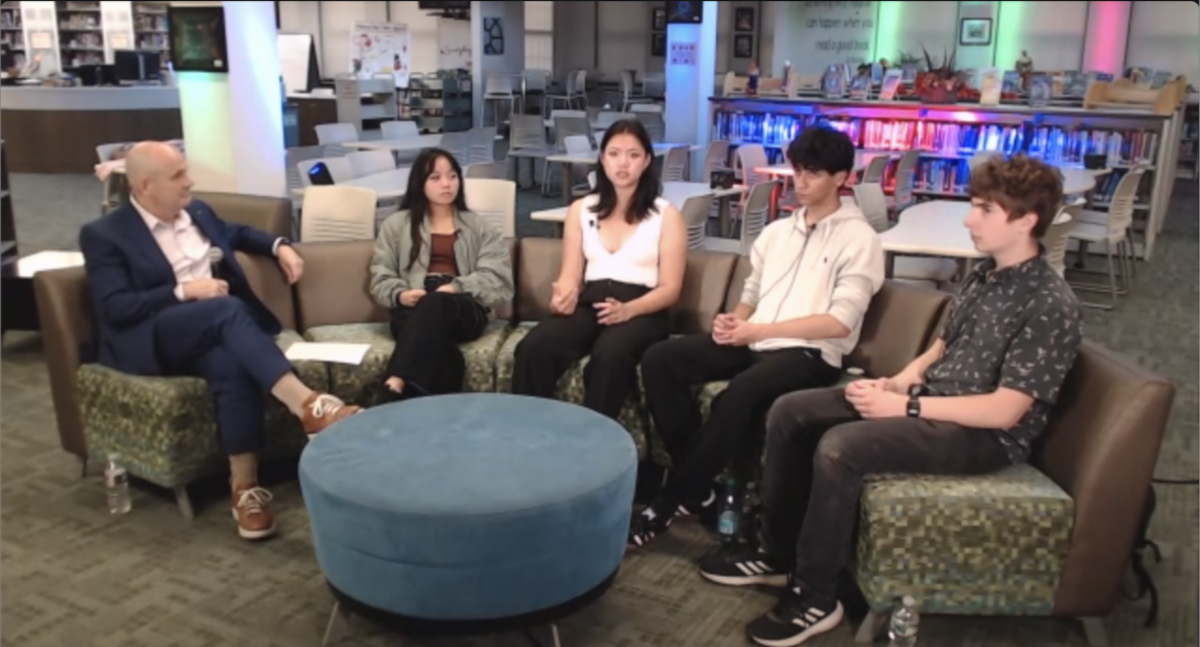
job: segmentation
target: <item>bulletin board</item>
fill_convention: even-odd
[[[396,88],[407,88],[409,83],[410,69],[410,34],[406,25],[391,23],[359,22],[355,23],[351,31],[350,54],[350,72],[362,80],[385,75],[393,76]]]

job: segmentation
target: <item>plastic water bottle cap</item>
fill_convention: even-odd
[[[856,377],[862,377],[865,373],[863,369],[856,367],[847,368],[845,372],[849,375]]]

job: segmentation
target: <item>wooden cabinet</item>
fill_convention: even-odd
[[[322,124],[337,123],[338,119],[337,108],[337,102],[332,96],[327,98],[304,98],[288,97],[288,104],[296,106],[299,131],[299,146],[317,146],[318,142],[315,127]]]

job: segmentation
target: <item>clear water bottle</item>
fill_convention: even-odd
[[[720,502],[718,520],[718,531],[721,539],[722,547],[733,548],[739,544],[740,532],[742,524],[741,508],[736,480],[731,477],[727,480],[725,489]]]
[[[117,515],[125,514],[131,511],[132,505],[129,490],[127,469],[122,465],[120,453],[109,453],[105,471],[105,478],[107,493],[107,501],[110,514]]]
[[[904,596],[894,608],[891,616],[889,628],[890,647],[914,647],[917,643],[919,624],[919,616],[914,598],[910,596]]]
[[[757,544],[756,532],[760,503],[755,482],[751,481],[746,484],[744,493],[741,498],[740,533],[740,544],[745,545],[752,545]]]

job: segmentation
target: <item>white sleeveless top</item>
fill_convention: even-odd
[[[609,252],[601,241],[599,231],[604,224],[597,220],[598,215],[590,210],[599,202],[599,196],[594,194],[583,197],[581,215],[583,253],[586,263],[584,281],[609,280],[635,285],[640,285],[652,289],[658,286],[659,264],[659,244],[662,227],[662,214],[669,204],[663,197],[656,199],[648,218],[639,223],[635,231],[616,252]]]

